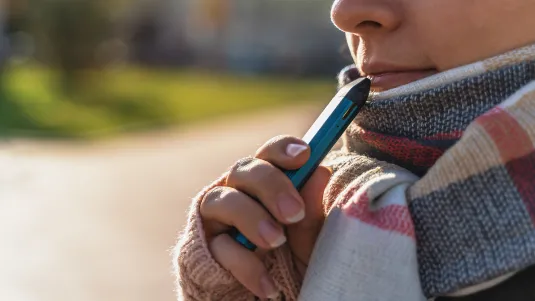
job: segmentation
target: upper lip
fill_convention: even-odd
[[[431,71],[435,68],[428,68],[408,67],[385,63],[372,63],[366,64],[361,66],[360,71],[363,76],[377,76],[386,74],[391,73],[399,73],[414,72]]]

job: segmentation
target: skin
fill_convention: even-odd
[[[380,91],[397,87],[442,71],[490,57],[535,42],[535,1],[531,0],[336,0],[332,9],[332,21],[340,29],[345,32],[350,51],[361,74],[371,78],[375,90]],[[323,223],[322,197],[331,173],[325,166],[318,168],[303,190],[299,194],[278,167],[286,169],[294,169],[304,165],[309,155],[308,149],[293,157],[287,154],[288,145],[306,145],[301,140],[291,137],[275,137],[259,149],[254,158],[248,158],[238,161],[229,173],[225,186],[216,188],[208,193],[201,204],[201,213],[210,250],[217,261],[234,275],[245,287],[258,296],[264,298],[278,294],[262,262],[262,255],[287,240],[298,269],[304,275],[316,238]],[[262,250],[254,253],[247,251],[225,234],[231,226],[235,226]],[[286,213],[279,207],[280,202],[294,202],[293,212],[286,205]],[[300,220],[292,219],[300,209],[306,213]],[[261,235],[266,233],[267,225],[272,225],[274,229],[270,235]],[[257,197],[264,206],[258,204],[248,195]]]
[[[299,138],[280,136],[272,139],[259,149],[254,158],[245,158],[237,162],[228,173],[225,186],[215,188],[206,194],[201,204],[200,210],[210,250],[216,261],[229,271],[247,288],[256,295],[262,298],[273,297],[278,293],[261,260],[266,251],[278,247],[274,242],[287,242],[292,250],[297,269],[304,275],[316,238],[321,228],[324,218],[322,202],[323,192],[331,176],[331,171],[325,167],[320,166],[313,174],[299,194],[289,180],[278,167],[286,169],[298,169],[308,160],[310,153],[308,146]],[[254,253],[249,251],[231,239],[226,233],[229,229],[229,225],[235,226],[251,241],[261,249]],[[267,222],[276,228],[274,235],[262,235]],[[296,156],[288,155],[288,148],[294,148],[301,145],[304,150]],[[296,210],[290,210],[280,203],[296,202]],[[250,196],[258,198],[264,207],[255,202]],[[296,215],[302,219],[295,220]],[[298,212],[304,210],[304,215]],[[286,227],[286,234],[282,228]]]
[[[331,14],[333,23],[341,30],[345,32],[351,54],[362,75],[382,74],[389,71],[428,70],[432,73],[417,74],[421,78],[442,71],[491,57],[535,42],[535,1],[529,0],[338,0],[334,2]],[[382,85],[376,85],[376,90],[385,90],[417,80],[410,74],[399,74],[397,79]]]

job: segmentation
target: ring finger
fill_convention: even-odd
[[[235,227],[252,242],[258,246],[265,249],[277,248],[287,241],[282,228],[260,204],[247,195],[235,189],[228,187],[216,187],[207,193],[201,204],[200,211],[202,216],[207,222],[207,224],[215,222]],[[208,233],[207,237],[218,235],[220,233],[215,232]]]

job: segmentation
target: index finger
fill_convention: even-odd
[[[291,170],[298,169],[306,163],[310,156],[310,147],[302,140],[298,138],[290,136],[278,136],[271,139],[258,149],[255,156],[257,158],[267,161],[281,169]]]

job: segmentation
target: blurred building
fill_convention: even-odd
[[[330,23],[329,12],[332,1],[323,0],[112,0],[100,2],[94,5],[94,13],[110,22],[105,25],[91,16],[65,17],[71,10],[76,12],[76,5],[69,4],[69,9],[63,11],[61,6],[72,2],[68,0],[58,1],[37,1],[31,10],[26,0],[9,0],[9,10],[22,11],[19,19],[28,23],[20,29],[29,31],[36,40],[41,30],[64,28],[53,35],[48,32],[40,33],[41,39],[46,38],[47,43],[37,40],[36,52],[46,59],[46,51],[56,51],[56,57],[68,57],[59,50],[63,49],[77,59],[82,55],[69,44],[79,45],[88,58],[97,57],[102,61],[116,61],[121,58],[136,64],[164,66],[168,67],[189,65],[247,73],[281,73],[301,75],[332,75],[349,62],[347,54],[341,50],[344,44],[343,34]],[[87,34],[80,35],[77,31],[89,29],[93,32],[96,27],[105,32],[91,38],[93,42],[89,43]],[[32,15],[43,15],[36,23],[46,19],[47,25],[34,24],[33,30],[29,21]],[[93,2],[90,0],[79,0],[79,5]],[[17,18],[10,17],[10,25],[17,23]],[[49,42],[58,49],[49,49]],[[73,25],[56,26],[62,22]],[[3,23],[0,12],[0,32]],[[5,55],[6,49],[5,45],[0,50]],[[102,11],[96,11],[99,6]]]
[[[130,3],[126,6],[121,15],[124,24],[119,25],[122,38],[128,45],[130,61],[138,64],[151,65],[160,65],[164,66],[183,65],[192,61],[189,56],[189,46],[184,39],[183,34],[184,25],[181,6],[184,0],[129,0]]]
[[[136,25],[144,24],[144,29],[137,31],[136,51],[146,46],[153,49],[145,52],[148,57],[152,51],[153,59],[162,59],[214,68],[228,69],[237,72],[263,73],[270,72],[282,72],[296,74],[332,74],[349,61],[340,50],[344,44],[343,34],[332,25],[329,16],[331,1],[321,0],[307,1],[283,0],[161,0],[159,4],[155,1],[140,1],[145,3],[140,11],[143,16]]]
[[[330,23],[329,12],[331,1],[318,0],[314,1],[248,0],[181,0],[189,5],[185,5],[187,14],[187,39],[194,47],[201,60],[211,62],[214,58],[229,69],[253,72],[326,73],[336,72],[342,62],[342,56],[339,50],[343,42],[343,35]],[[205,3],[220,1],[226,5],[215,6],[223,11],[218,14],[202,12],[208,8],[214,9]],[[210,15],[217,16],[220,20],[212,21],[206,20]]]

